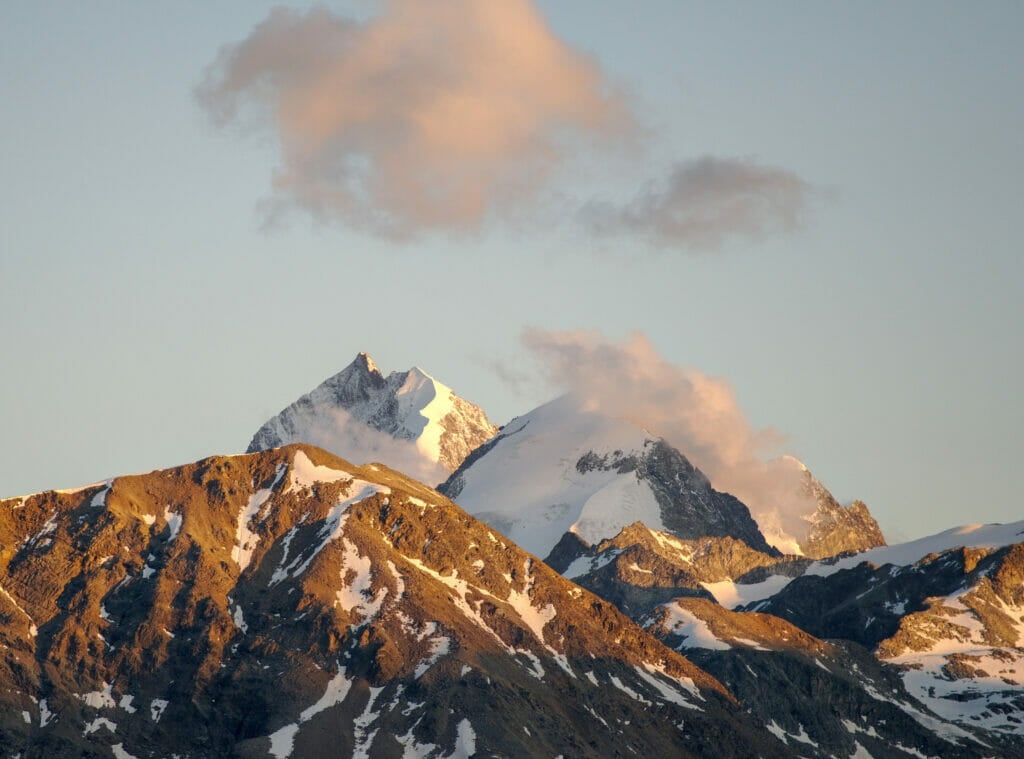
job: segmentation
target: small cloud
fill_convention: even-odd
[[[320,7],[303,12],[277,8],[241,42],[224,47],[198,87],[196,96],[216,124],[269,124],[279,143],[281,162],[273,178],[272,217],[283,209],[300,208],[322,221],[336,221],[396,237],[407,237],[427,229],[472,230],[493,214],[514,214],[533,205],[563,158],[586,140],[620,137],[632,128],[630,115],[594,60],[556,38],[531,0],[385,0],[383,14],[362,23]]]
[[[596,235],[631,233],[643,235],[662,245],[705,250],[719,249],[730,238],[741,237],[758,241],[773,234],[791,232],[799,227],[812,187],[795,174],[782,168],[760,165],[751,160],[706,156],[676,164],[665,181],[650,184],[625,205],[596,199],[585,204],[580,213],[584,225]]]
[[[803,540],[809,529],[805,517],[814,511],[817,504],[804,488],[804,469],[793,459],[780,455],[786,438],[773,429],[754,429],[738,402],[731,384],[724,378],[710,376],[694,368],[672,364],[660,355],[644,334],[634,333],[629,340],[617,344],[596,331],[549,331],[530,328],[523,333],[523,343],[537,363],[542,377],[559,389],[573,393],[587,407],[629,422],[667,440],[708,476],[713,486],[741,498],[766,533],[784,533]]]
[[[304,431],[304,439],[357,465],[378,462],[432,486],[445,480],[450,473],[439,463],[431,460],[411,441],[400,439],[371,427],[342,409],[321,409],[313,426]]]

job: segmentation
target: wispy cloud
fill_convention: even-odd
[[[440,463],[429,461],[413,442],[401,439],[375,429],[355,418],[343,409],[320,410],[314,424],[303,432],[305,439],[357,465],[379,462],[430,485],[434,485],[444,481],[450,473]]]
[[[773,429],[755,429],[739,405],[730,382],[690,367],[676,366],[662,357],[645,336],[637,332],[626,342],[617,343],[594,331],[550,331],[531,329],[524,332],[523,341],[548,382],[581,398],[586,406],[640,426],[674,445],[708,476],[715,488],[734,494],[746,503],[765,532],[782,532],[799,539],[805,538],[809,524],[802,517],[814,511],[816,504],[803,490],[804,473],[797,461],[780,455],[785,438]]]
[[[321,7],[304,12],[276,9],[242,41],[224,48],[195,91],[200,102],[218,124],[248,123],[252,116],[270,123],[280,146],[281,161],[273,180],[274,200],[281,207],[299,207],[319,218],[402,238],[427,229],[466,230],[476,228],[491,215],[516,212],[533,203],[558,163],[582,141],[619,137],[630,129],[631,118],[595,61],[557,38],[530,0],[386,0],[381,16],[359,23]]]
[[[773,234],[791,232],[797,228],[805,211],[812,188],[797,175],[784,169],[761,165],[749,159],[736,159],[705,156],[694,160],[675,164],[665,181],[649,183],[631,202],[620,204],[594,199],[581,208],[581,220],[596,235],[639,234],[661,245],[696,250],[715,250],[734,237],[759,240]]]

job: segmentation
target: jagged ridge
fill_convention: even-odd
[[[362,458],[376,453],[383,463],[414,475],[424,474],[423,465],[434,465],[437,482],[459,466],[469,453],[498,432],[480,408],[456,395],[453,391],[417,367],[405,372],[393,372],[385,378],[368,354],[360,352],[350,365],[303,396],[262,425],[253,437],[247,449],[249,453],[297,442],[312,442],[342,455]],[[388,438],[409,443],[406,447],[393,444]],[[363,425],[384,435],[369,435]]]

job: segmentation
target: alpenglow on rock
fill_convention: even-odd
[[[887,545],[877,522],[870,514],[866,505],[858,500],[845,507],[839,504],[826,487],[805,469],[807,490],[812,494],[818,507],[808,519],[810,529],[807,538],[799,544],[802,554],[810,558],[820,559],[841,554],[855,553]]]
[[[488,440],[498,431],[480,408],[458,396],[450,389],[416,366],[405,372],[392,372],[385,378],[367,353],[360,353],[350,365],[303,396],[269,420],[257,431],[246,451],[251,453],[293,443],[309,442],[355,461],[378,461],[426,482],[440,482],[459,466],[472,450]]]
[[[293,759],[340,757],[449,759],[473,756],[599,759],[658,756],[686,759],[784,759],[792,755],[778,738],[745,713],[721,684],[600,599],[578,588],[431,489],[383,466],[356,467],[312,446],[296,445],[245,456],[219,457],[61,493],[51,491],[0,503],[0,755],[30,757],[221,757]]]

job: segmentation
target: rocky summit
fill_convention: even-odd
[[[458,396],[453,391],[417,367],[405,372],[392,372],[385,378],[368,354],[360,353],[347,367],[304,395],[261,426],[254,435],[247,449],[249,453],[293,443],[308,442],[360,462],[379,461],[428,482],[438,483],[454,471],[471,452],[498,432],[480,408]]]
[[[65,757],[432,757],[791,756],[785,743],[739,705],[723,684],[622,615],[612,604],[573,584],[435,491],[381,465],[358,467],[312,446],[294,445],[249,455],[211,458],[177,468],[118,478],[76,491],[48,492],[0,502],[0,746],[7,757]]]
[[[817,559],[859,552],[886,545],[885,539],[877,522],[870,514],[866,505],[861,501],[855,501],[848,506],[842,506],[822,483],[813,476],[807,468],[800,464],[805,476],[803,490],[818,507],[807,517],[808,532],[798,545],[802,555]]]

